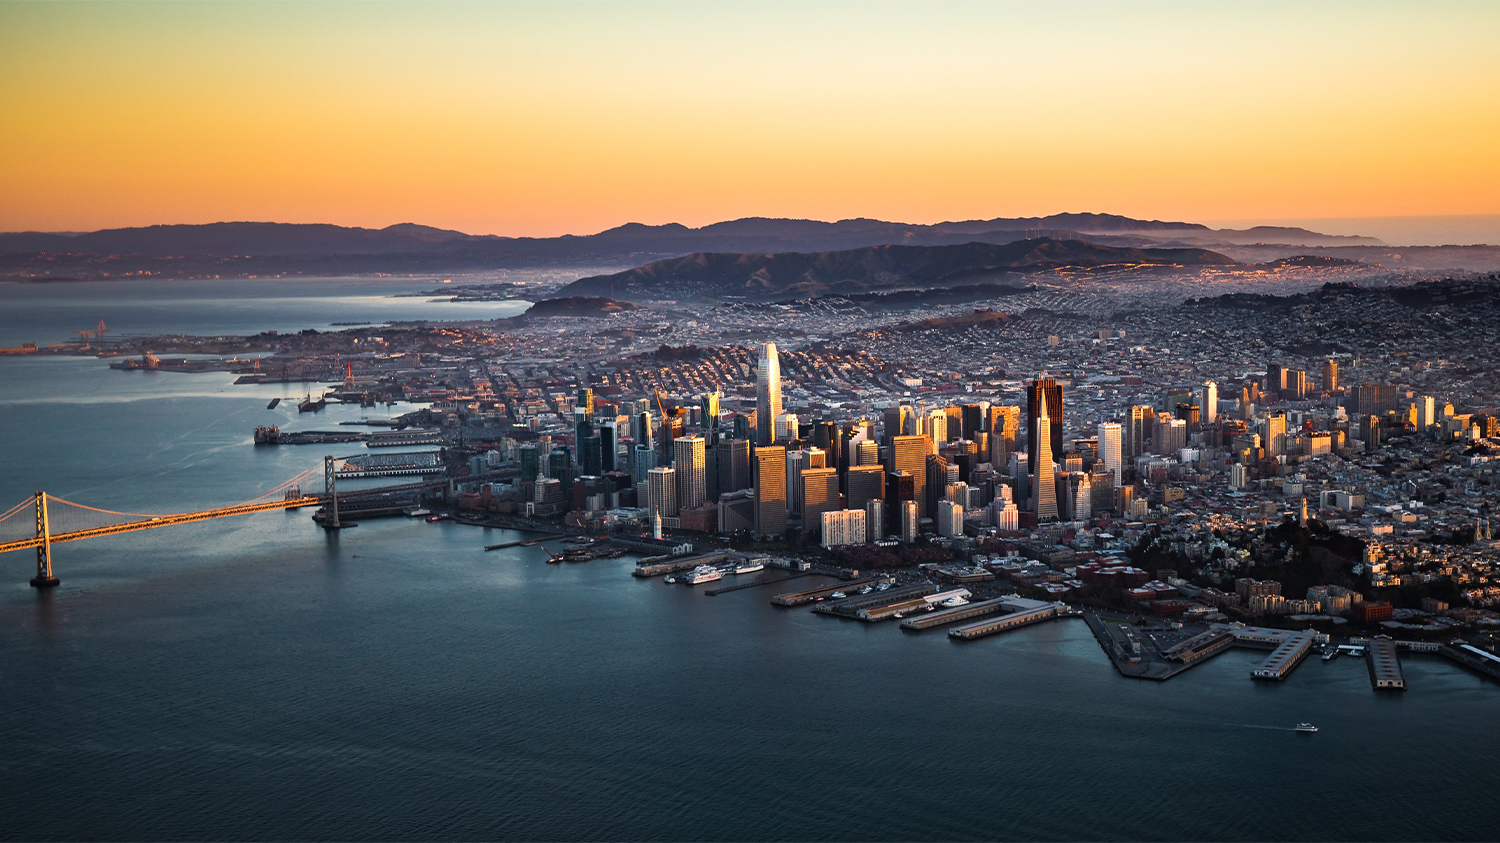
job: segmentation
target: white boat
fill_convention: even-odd
[[[403,511],[409,517],[425,517],[432,514],[430,510],[425,508],[418,507],[416,508],[409,508]]]
[[[672,576],[666,576],[663,581],[668,584],[675,584],[677,580]]]
[[[870,585],[866,585],[857,590],[857,594],[863,595],[871,593],[873,589]]]
[[[756,572],[764,570],[764,565],[756,561],[753,561],[737,565],[731,572],[736,575]]]
[[[955,596],[942,601],[940,605],[945,608],[956,608],[966,605],[970,602],[962,596]]]
[[[1297,724],[1294,728],[1294,731],[1312,733],[1318,731],[1318,727],[1306,722],[1302,722]]]
[[[711,566],[700,566],[685,576],[682,580],[690,585],[694,585],[717,580],[723,578],[723,572],[718,569]]]
[[[887,590],[892,587],[891,583],[887,582],[883,582],[876,586],[876,591],[883,591]]]
[[[842,591],[838,591],[829,595],[830,599],[843,599],[847,597],[846,593]]]

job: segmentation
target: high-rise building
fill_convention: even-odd
[[[919,516],[917,504],[912,500],[902,501],[899,513],[899,534],[901,542],[908,544],[914,542],[918,534]]]
[[[1207,381],[1198,389],[1201,424],[1206,425],[1214,424],[1217,417],[1218,393],[1217,384],[1212,381]]]
[[[797,415],[793,413],[783,413],[776,417],[775,431],[776,441],[782,441],[787,442],[796,440],[800,438],[799,421]]]
[[[582,388],[578,390],[575,407],[583,409],[588,415],[592,417],[596,411],[595,398],[593,390],[589,388]]]
[[[1367,451],[1378,449],[1381,443],[1381,423],[1379,417],[1372,415],[1362,416],[1360,423],[1360,438],[1364,442]]]
[[[720,411],[720,403],[723,393],[717,390],[704,394],[700,399],[700,426],[707,431],[718,431]]]
[[[904,471],[886,473],[886,482],[885,497],[886,511],[891,519],[891,526],[892,532],[900,533],[900,520],[902,516],[904,504],[908,502],[915,503],[914,478],[910,472]]]
[[[1052,378],[1040,378],[1026,383],[1027,419],[1029,439],[1027,452],[1030,465],[1038,466],[1038,452],[1035,434],[1038,419],[1045,415],[1049,422],[1048,428],[1050,439],[1049,451],[1053,458],[1063,452],[1063,427],[1064,419],[1062,387]]]
[[[637,447],[644,446],[648,448],[654,447],[653,423],[650,412],[643,412],[631,416],[631,436],[634,443]]]
[[[646,482],[649,471],[657,466],[657,457],[655,449],[649,445],[639,444],[633,448],[634,457],[632,463],[632,478],[637,487]]]
[[[960,504],[947,501],[943,501],[938,504],[935,518],[938,534],[947,537],[957,537],[963,535],[963,522],[964,508]]]
[[[979,432],[987,430],[984,407],[979,404],[967,404],[960,407],[962,426],[961,434],[964,439],[976,439]]]
[[[919,520],[926,515],[927,479],[926,460],[932,450],[931,440],[926,435],[904,435],[892,437],[889,458],[890,462],[889,470],[893,472],[906,472],[911,476],[913,484],[913,500],[917,503]]]
[[[923,427],[920,432],[926,434],[934,445],[948,441],[948,417],[944,410],[934,408],[922,419]]]
[[[1272,457],[1285,455],[1287,451],[1287,419],[1285,414],[1277,413],[1266,418],[1266,432],[1264,437],[1267,454]]]
[[[1383,415],[1396,409],[1398,399],[1395,387],[1389,384],[1375,383],[1366,383],[1355,388],[1354,393],[1356,413],[1372,415]]]
[[[1339,387],[1339,365],[1337,361],[1330,358],[1324,361],[1323,366],[1323,387],[1326,392],[1333,393],[1337,391]]]
[[[861,440],[850,444],[855,445],[855,454],[851,466],[879,466],[879,445],[872,440]]]
[[[1147,405],[1135,405],[1130,407],[1123,435],[1122,447],[1123,457],[1133,459],[1147,452],[1146,447],[1151,427],[1155,419],[1155,410]]]
[[[785,534],[787,507],[786,471],[787,453],[784,448],[772,445],[755,447],[753,457],[753,480],[756,498],[755,534],[759,536],[778,538]]]
[[[895,436],[907,435],[907,419],[911,412],[911,408],[904,405],[894,405],[886,408],[883,413],[883,434],[885,443],[889,447]]]
[[[884,500],[876,498],[868,501],[865,505],[864,510],[866,514],[867,542],[873,543],[883,539],[885,532]]]
[[[617,469],[619,439],[619,429],[617,421],[612,417],[597,429],[600,442],[601,472],[611,472]]]
[[[1098,427],[1098,452],[1100,461],[1104,464],[1106,471],[1111,472],[1117,486],[1121,481],[1123,459],[1122,436],[1122,425],[1115,422],[1103,422]]]
[[[1422,396],[1417,400],[1418,414],[1417,429],[1426,430],[1434,426],[1437,418],[1435,400],[1433,396]]]
[[[867,515],[864,509],[858,510],[838,510],[822,512],[819,516],[819,533],[821,537],[821,543],[824,548],[863,544],[867,542],[868,529],[866,521]]]
[[[717,484],[720,495],[753,487],[750,444],[748,440],[740,438],[726,438],[720,440],[715,447],[716,459]]]
[[[776,440],[776,423],[782,412],[781,379],[777,346],[773,341],[762,345],[757,365],[756,379],[757,411],[757,444],[764,446],[772,445]]]
[[[822,517],[823,513],[843,509],[838,480],[837,469],[830,467],[804,469],[800,476],[803,523],[805,531],[821,531]]]
[[[1044,401],[1038,401],[1038,415],[1030,436],[1034,443],[1036,456],[1033,462],[1035,514],[1038,522],[1055,521],[1058,517],[1055,471],[1052,452],[1053,437],[1049,409]]]
[[[706,440],[699,436],[686,436],[678,438],[673,441],[677,489],[677,500],[679,509],[689,509],[701,506],[707,501],[706,466]]]
[[[673,468],[659,467],[650,469],[647,473],[647,503],[650,514],[653,518],[659,516],[664,519],[677,517],[679,510],[677,494],[676,472]]]
[[[850,466],[845,476],[847,503],[848,509],[862,509],[869,500],[882,499],[884,490],[884,470],[878,465]]]

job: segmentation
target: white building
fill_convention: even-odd
[[[821,513],[822,543],[823,548],[863,544],[868,541],[867,513],[863,510],[838,510]]]

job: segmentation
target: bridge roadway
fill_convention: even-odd
[[[0,553],[42,547],[43,545],[99,537],[160,527],[259,512],[298,508],[323,503],[323,496],[309,496],[262,503],[152,517],[136,521],[85,529],[50,534],[50,536],[35,536],[20,540],[0,544]]]

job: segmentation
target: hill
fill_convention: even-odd
[[[767,299],[809,298],[824,295],[853,295],[882,289],[947,287],[980,284],[1021,271],[1127,264],[1174,266],[1232,265],[1236,262],[1218,253],[1200,249],[1143,249],[1102,246],[1082,241],[1042,238],[995,244],[975,242],[950,246],[878,246],[830,252],[750,254],[700,253],[650,263],[624,272],[580,279],[559,290],[559,295],[608,296],[622,295],[634,299],[682,299],[692,297]]]
[[[659,225],[631,223],[590,235],[532,238],[479,235],[407,223],[376,229],[317,224],[225,222],[202,225],[161,225],[80,233],[0,232],[0,276],[77,278],[143,272],[165,277],[271,274],[355,274],[377,272],[455,272],[510,267],[573,265],[633,266],[654,259],[700,253],[769,253],[841,251],[880,245],[936,246],[975,243],[1003,244],[1025,239],[1083,240],[1116,247],[1199,247],[1275,243],[1286,249],[1303,246],[1379,245],[1369,238],[1335,237],[1297,229],[1215,230],[1197,223],[1142,220],[1107,214],[1061,214],[1043,217],[1003,218],[918,224],[865,219],[830,221],[746,217],[693,228],[674,223]]]

